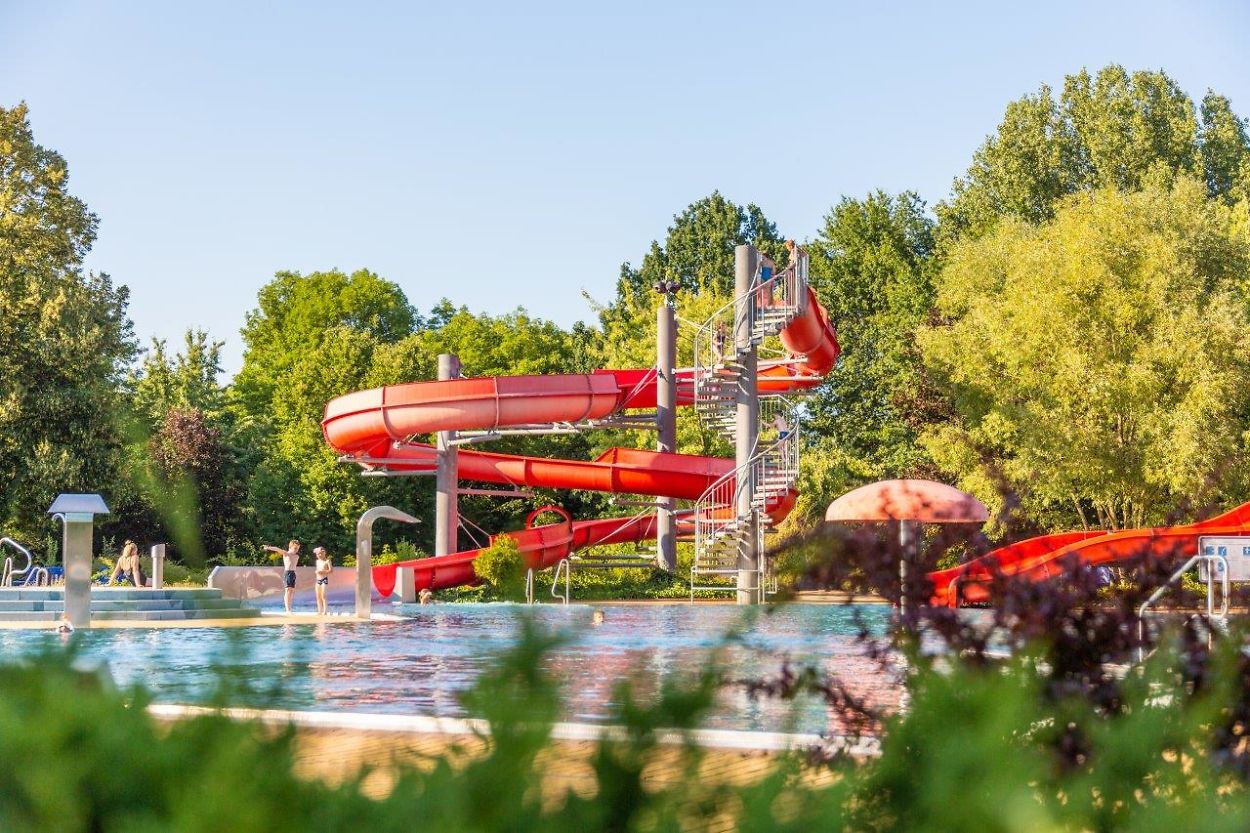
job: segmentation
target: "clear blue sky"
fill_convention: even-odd
[[[621,262],[638,260],[681,208],[716,189],[737,202],[757,202],[788,236],[810,237],[839,196],[913,189],[932,204],[943,197],[1010,100],[1085,67],[1164,68],[1195,98],[1210,87],[1229,96],[1239,114],[1250,115],[1250,4],[1238,2],[858,3],[711,2],[550,3],[142,3],[0,0],[0,107],[27,100],[37,140],[68,158],[72,189],[101,217],[99,240],[88,263],[130,287],[137,333],[177,339],[191,325],[226,340],[227,371],[237,370],[242,350],[238,330],[258,288],[280,269],[369,268],[398,283],[421,310],[446,296],[475,310],[503,312],[519,306],[564,325],[593,316],[580,291],[608,300]]]

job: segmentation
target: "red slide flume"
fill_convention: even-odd
[[[321,430],[330,446],[366,467],[400,472],[435,469],[435,450],[413,439],[443,430],[493,430],[542,423],[586,423],[636,408],[655,408],[657,395],[655,371],[642,369],[544,376],[485,377],[408,383],[347,394],[328,402]],[[459,450],[459,477],[464,480],[526,486],[697,499],[717,480],[734,469],[732,459],[612,448],[593,461],[559,460]],[[792,359],[759,363],[760,393],[784,393],[812,388],[834,366],[840,351],[835,330],[810,288],[804,309],[779,334]],[[656,537],[654,515],[575,521],[559,509],[564,520],[535,527],[538,512],[531,515],[524,529],[511,532],[529,567],[542,570],[591,545],[636,542]],[[385,597],[393,591],[398,568],[414,568],[417,588],[441,589],[478,581],[472,565],[480,550],[472,550],[373,568],[374,587]],[[678,370],[678,405],[693,405],[693,370]],[[766,506],[767,513],[778,520],[788,513],[795,499],[792,493]]]
[[[928,574],[933,586],[933,603],[954,606],[988,601],[994,575],[1040,581],[1061,576],[1072,562],[1092,566],[1119,562],[1139,557],[1178,559],[1197,554],[1199,538],[1203,536],[1250,536],[1250,502],[1210,519],[1187,525],[1124,530],[1111,532],[1101,530],[1058,533],[1028,539],[1002,548],[962,565]]]

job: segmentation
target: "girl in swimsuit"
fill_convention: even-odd
[[[329,577],[333,569],[332,562],[324,547],[319,546],[313,550],[316,557],[315,568],[316,583],[315,590],[318,615],[327,615],[327,607],[326,594],[328,587]]]

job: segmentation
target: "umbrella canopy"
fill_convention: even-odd
[[[928,480],[912,479],[901,479],[876,482],[856,489],[838,498],[829,505],[824,518],[829,522],[896,521],[914,521],[924,523],[984,523],[988,518],[988,510],[977,498],[948,485]]]

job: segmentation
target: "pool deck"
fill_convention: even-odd
[[[485,753],[488,726],[481,720],[410,715],[243,709],[226,709],[221,712],[234,719],[251,720],[276,729],[294,726],[297,770],[303,777],[338,784],[369,767],[373,769],[362,785],[368,794],[382,798],[390,791],[400,766],[430,767],[434,761],[444,759],[458,767]],[[660,734],[657,756],[647,770],[646,781],[656,786],[675,786],[690,776],[683,765],[683,747],[689,738],[703,751],[699,774],[713,784],[751,784],[769,774],[778,756],[789,751],[801,752],[816,747],[840,747],[856,757],[869,757],[880,753],[875,739],[822,738],[818,735],[702,729],[685,736],[676,732]],[[556,723],[552,731],[552,744],[542,753],[543,791],[548,800],[559,801],[568,791],[589,796],[597,790],[591,760],[598,743],[622,736],[621,728],[602,724]],[[149,705],[149,713],[159,721],[175,721],[215,712],[203,706]],[[828,772],[814,771],[807,776],[820,782],[828,778]]]
[[[266,627],[293,625],[339,624],[354,623],[362,620],[348,614],[332,614],[324,617],[314,613],[266,614],[252,618],[235,618],[155,621],[99,620],[93,622],[90,629],[95,630],[111,629],[184,628],[221,628]],[[59,625],[56,621],[0,621],[0,629],[17,630],[56,630]],[[407,617],[375,612],[370,621],[401,621]]]
[[[261,617],[154,621],[94,620],[90,629],[183,628],[227,628],[356,623],[361,620],[350,614],[336,612],[324,617],[311,612],[298,612],[288,615],[266,611]],[[802,591],[779,603],[790,604],[888,604],[882,597],[866,594],[856,594],[840,591]],[[690,605],[689,599],[585,600],[574,599],[573,604],[598,607],[671,604]],[[0,630],[56,630],[60,622],[38,621],[6,621],[0,618]],[[400,621],[411,617],[375,611],[377,607],[385,607],[386,603],[375,603],[375,610],[370,621]],[[697,599],[695,605],[735,605],[731,599]],[[454,603],[447,603],[447,607],[454,607]]]

